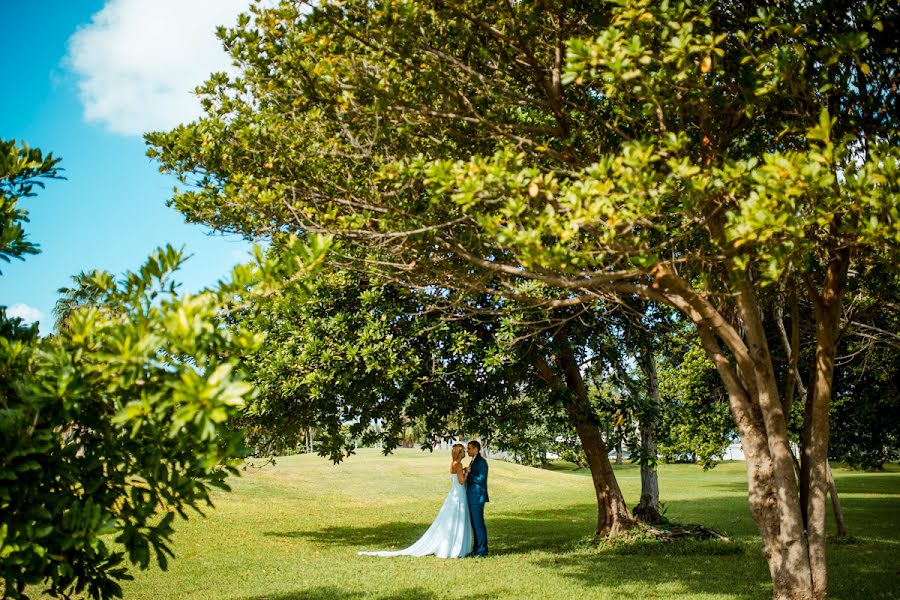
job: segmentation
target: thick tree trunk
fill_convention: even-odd
[[[594,424],[582,422],[576,429],[582,444],[591,473],[598,505],[598,518],[596,532],[597,536],[614,536],[625,532],[634,524],[619,487],[607,455],[607,449],[600,435],[599,427]],[[570,414],[574,411],[580,411],[578,407],[572,407]]]
[[[740,319],[739,329],[728,322],[719,310],[667,265],[659,264],[651,272],[652,284],[635,289],[649,300],[661,300],[680,310],[694,322],[707,354],[713,362],[728,391],[730,406],[738,428],[747,459],[750,511],[761,532],[776,599],[823,599],[827,597],[824,524],[828,433],[828,407],[830,400],[837,326],[841,312],[841,299],[849,261],[849,250],[837,248],[832,251],[821,295],[807,273],[804,282],[816,307],[816,346],[815,381],[810,390],[810,421],[801,452],[801,472],[808,480],[808,499],[802,502],[788,437],[786,416],[777,386],[757,298],[748,273],[733,273]],[[708,223],[712,231],[721,233],[721,217],[712,214]],[[801,505],[806,506],[807,516],[805,529]],[[719,344],[719,339],[727,345],[731,358]]]
[[[598,502],[598,518],[597,535],[604,536],[620,534],[628,530],[634,523],[629,513],[608,457],[608,450],[600,434],[599,425],[588,398],[587,390],[577,361],[571,346],[567,340],[558,335],[556,339],[560,362],[571,401],[567,403],[566,408],[571,420],[576,424],[576,430],[581,440],[592,475]]]
[[[600,433],[598,420],[590,404],[585,385],[571,346],[561,333],[555,336],[559,358],[559,363],[564,375],[561,379],[540,356],[536,362],[538,371],[542,379],[553,389],[562,394],[566,411],[579,437],[592,478],[598,505],[598,518],[596,532],[597,536],[613,536],[627,531],[634,523],[629,513],[608,457],[608,450]]]
[[[758,433],[765,439],[771,464],[771,486],[777,496],[773,512],[778,515],[779,533],[771,542],[776,551],[769,559],[776,597],[809,597],[811,591],[809,547],[805,536],[799,490],[794,470],[793,454],[790,449],[786,417],[774,373],[773,365],[757,297],[746,276],[739,284],[740,293],[737,297],[746,343],[747,352],[740,370],[749,389],[751,404],[759,408],[763,427]]]
[[[656,468],[657,446],[655,435],[660,406],[659,385],[655,357],[652,352],[646,351],[642,357],[643,367],[649,382],[649,393],[648,406],[641,413],[639,420],[641,443],[641,494],[639,504],[633,509],[633,515],[643,522],[655,523],[661,520],[661,516],[659,512],[659,494],[658,473]]]
[[[801,522],[798,488],[792,458],[790,464],[790,482],[775,476],[776,470],[770,449],[771,443],[766,433],[763,418],[756,402],[746,396],[734,398],[729,393],[733,413],[738,427],[747,465],[749,504],[750,513],[760,531],[763,541],[765,557],[768,563],[773,584],[773,597],[777,600],[813,599],[809,559],[806,541],[802,529],[798,532],[795,527],[785,527],[783,498],[793,494],[796,499],[792,507],[796,513],[795,518]],[[787,491],[778,487],[786,485],[793,488]]]
[[[749,329],[756,328],[752,342],[745,346],[736,333],[713,308],[692,297],[698,308],[687,307],[686,313],[694,320],[705,351],[716,367],[728,392],[729,404],[739,432],[747,464],[749,510],[760,531],[773,585],[773,596],[778,600],[813,599],[809,556],[800,508],[800,497],[787,435],[786,419],[776,390],[773,398],[774,379],[769,358],[759,340],[765,340],[754,297],[742,307],[745,333],[750,337]],[[717,335],[727,340],[738,364],[733,365],[718,343]]]

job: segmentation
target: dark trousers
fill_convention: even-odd
[[[470,513],[470,517],[473,529],[474,539],[474,543],[473,554],[480,556],[487,556],[488,552],[487,530],[484,519],[484,503],[478,504],[469,504]]]

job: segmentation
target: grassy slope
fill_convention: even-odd
[[[596,515],[589,478],[573,473],[538,470],[491,460],[490,485],[492,501],[486,509],[491,556],[488,560],[442,560],[434,558],[381,558],[356,556],[356,550],[401,548],[416,540],[433,518],[449,487],[446,456],[404,449],[387,458],[372,450],[364,450],[338,467],[312,455],[281,459],[276,466],[250,471],[233,482],[234,493],[217,495],[217,508],[206,518],[178,524],[176,555],[167,574],[155,568],[139,574],[125,588],[125,598],[171,598],[299,600],[325,598],[435,599],[440,598],[770,598],[770,585],[756,530],[747,513],[744,463],[726,463],[707,473],[692,465],[661,465],[660,474],[662,496],[673,521],[701,523],[732,535],[747,544],[747,553],[734,556],[697,555],[627,556],[572,549],[572,543],[591,531]],[[900,550],[900,473],[867,474],[836,471],[849,529],[860,543],[829,546],[832,598],[900,597],[897,556]],[[616,469],[629,506],[636,500],[640,486],[637,468],[629,464]]]

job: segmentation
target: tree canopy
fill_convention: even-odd
[[[353,453],[356,442],[371,444],[377,441],[387,453],[401,444],[408,423],[421,422],[429,443],[484,429],[484,417],[502,418],[504,399],[515,392],[517,380],[504,356],[506,350],[495,337],[500,321],[479,322],[461,315],[451,323],[425,311],[426,298],[379,279],[354,272],[325,270],[311,280],[302,294],[282,294],[258,302],[246,313],[235,313],[235,324],[266,336],[266,343],[241,357],[258,394],[238,424],[247,430],[249,444],[262,454],[277,454],[297,444],[305,429],[314,425],[322,436],[318,451],[336,462]]]
[[[152,157],[196,186],[176,194],[172,203],[192,220],[254,236],[284,231],[335,232],[360,248],[363,259],[396,281],[532,301],[541,306],[584,306],[602,297],[639,298],[669,305],[691,321],[723,384],[748,462],[750,511],[760,528],[777,598],[823,597],[827,588],[824,524],[829,410],[836,342],[848,279],[897,257],[900,237],[897,59],[898,8],[891,2],[774,2],[757,5],[730,1],[518,2],[407,0],[399,2],[284,2],[271,9],[258,8],[221,36],[241,71],[237,76],[215,74],[201,90],[207,117],[149,139]],[[814,312],[814,375],[804,409],[800,479],[796,480],[787,427],[793,384],[780,388],[763,313],[792,293],[804,294]],[[551,298],[529,293],[524,281],[535,281],[566,291]]]

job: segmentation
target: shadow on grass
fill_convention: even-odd
[[[331,586],[311,588],[305,590],[272,595],[256,595],[246,597],[242,600],[355,600],[365,598],[369,600],[438,600],[446,596],[439,594],[426,588],[416,587],[393,591],[383,595],[373,595],[368,592],[355,592]],[[487,600],[497,600],[500,596],[492,595],[481,595],[478,597]]]
[[[596,505],[580,504],[564,508],[521,511],[511,514],[492,515],[486,510],[490,554],[495,555],[521,554],[536,551],[562,552],[569,549],[574,541],[589,533],[596,515]],[[324,545],[350,548],[354,550],[394,550],[404,548],[412,544],[427,530],[429,523],[390,522],[372,526],[342,526],[303,531],[267,531],[264,536],[301,539]],[[552,528],[545,527],[550,523],[554,524]]]
[[[596,519],[596,505],[583,503],[552,509],[521,510],[510,513],[487,514],[491,557],[516,556],[540,568],[552,569],[560,576],[574,579],[585,585],[602,587],[609,591],[618,589],[626,596],[635,588],[649,589],[656,586],[679,593],[727,594],[731,597],[752,598],[771,598],[771,582],[755,529],[742,499],[738,509],[734,497],[700,499],[669,502],[669,517],[679,521],[683,514],[716,529],[717,523],[730,522],[734,529],[722,531],[747,545],[740,555],[718,555],[700,544],[692,548],[664,547],[634,554],[592,551],[577,547],[577,541],[590,534]],[[896,502],[886,498],[848,497],[844,503],[850,529],[859,541],[851,545],[828,544],[831,598],[895,598],[900,582],[894,561],[898,528]],[[302,539],[355,552],[359,550],[399,549],[414,543],[428,527],[428,523],[390,522],[375,526],[344,526],[305,531],[268,531],[265,536]],[[330,596],[327,588],[275,597],[271,600],[296,600],[348,597],[344,591]],[[433,598],[428,590],[411,589],[406,596],[391,594],[392,598]]]
[[[545,465],[533,467],[540,470],[556,472],[575,475],[590,477],[591,473],[590,469],[586,467],[581,467],[573,463],[562,461],[554,461]],[[640,468],[637,463],[626,462],[622,464],[615,464],[613,461],[612,466],[616,474],[621,475],[639,474]]]
[[[694,555],[666,556],[620,555],[609,553],[575,552],[569,554],[537,559],[531,562],[536,566],[552,570],[559,576],[574,579],[584,586],[602,589],[609,594],[625,597],[677,597],[683,594],[709,594],[727,598],[771,598],[772,590],[767,567],[760,557],[750,556]]]
[[[895,495],[900,493],[900,476],[893,474],[879,474],[879,477],[862,477],[857,473],[835,473],[835,482],[839,496],[843,493],[854,494],[881,495]]]
[[[556,571],[559,575],[579,581],[582,585],[606,587],[608,592],[620,588],[626,595],[628,587],[661,587],[679,591],[672,593],[710,593],[742,598],[770,598],[772,591],[769,575],[755,527],[745,511],[734,527],[753,533],[735,536],[736,541],[744,545],[744,553],[716,555],[717,548],[700,544],[681,548],[663,545],[637,548],[638,552],[612,552],[576,550],[549,557],[535,557],[533,564]],[[900,571],[896,566],[897,546],[900,542],[900,513],[896,500],[882,497],[869,498],[849,497],[844,503],[848,526],[858,536],[850,543],[831,540],[827,547],[830,599],[865,598],[900,598]],[[675,501],[670,504],[672,514],[706,514],[710,519],[727,520],[729,510],[734,507],[734,498]]]

